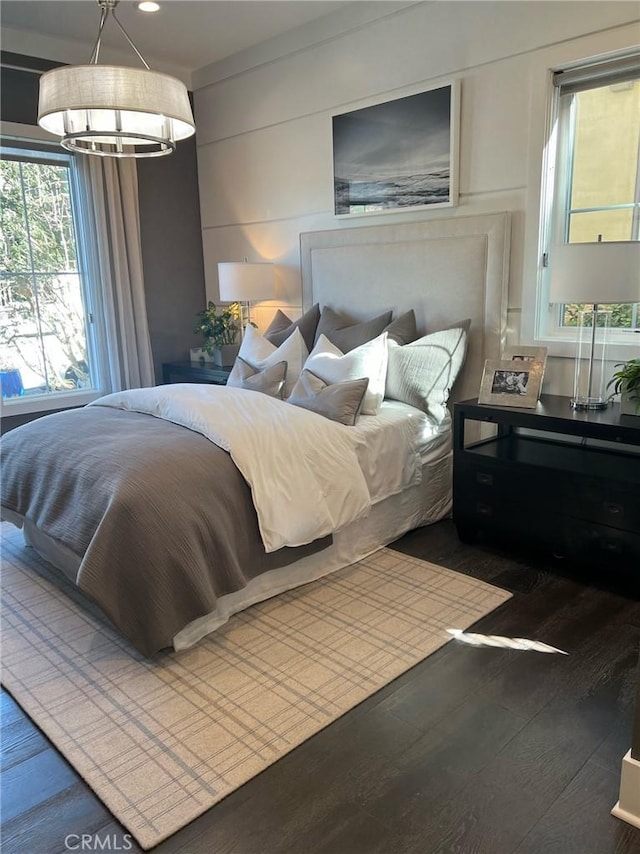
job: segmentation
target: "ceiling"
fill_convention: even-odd
[[[122,0],[117,8],[117,16],[145,58],[193,71],[338,10],[350,4],[347,0],[160,0],[160,11],[150,14],[139,11],[136,2]],[[97,35],[100,12],[95,0],[3,0],[0,4],[0,20],[2,27],[43,36],[54,37],[86,46],[87,62]],[[116,24],[110,19],[103,34],[101,61],[108,61],[109,47],[121,49],[127,45]]]

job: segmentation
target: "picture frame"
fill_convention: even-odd
[[[546,365],[548,347],[539,347],[514,345],[505,348],[502,357],[504,360],[539,361],[543,364],[543,372]]]
[[[506,360],[486,360],[478,398],[479,404],[489,404],[522,408],[535,408],[538,402],[542,383],[543,369],[543,363],[535,359],[525,360]]]
[[[548,350],[547,347],[513,345],[505,348],[502,355],[502,360],[521,361],[536,361],[542,364],[541,380],[540,381],[541,387],[544,380]]]
[[[458,157],[460,80],[452,80],[428,89],[424,89],[390,100],[376,101],[332,116],[334,214],[337,218],[455,206],[458,201]]]

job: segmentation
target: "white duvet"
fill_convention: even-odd
[[[222,386],[190,384],[174,384],[165,386],[117,392],[98,399],[91,404],[145,413],[184,426],[201,434],[228,453],[250,486],[265,550],[271,552],[285,546],[298,546],[338,531],[368,514],[371,498],[357,452],[364,439],[357,432],[306,410],[254,391]]]
[[[438,424],[422,411],[399,401],[384,400],[377,415],[359,417],[356,426],[348,429],[356,433],[361,440],[357,448],[358,457],[369,488],[372,505],[421,482],[423,462],[433,453],[440,453],[450,440],[451,432],[450,417]]]

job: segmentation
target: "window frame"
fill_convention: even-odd
[[[574,105],[562,95],[619,82],[640,71],[640,53],[636,50],[626,50],[592,58],[587,58],[547,70],[547,118],[545,124],[545,142],[542,162],[539,219],[538,254],[532,341],[547,345],[552,355],[573,355],[578,333],[576,328],[561,325],[562,305],[549,302],[549,257],[553,243],[567,243],[571,208],[571,189],[570,166],[574,147],[573,122],[569,112]],[[608,349],[613,360],[622,361],[637,355],[638,341],[635,329],[610,329]],[[635,202],[625,207],[633,207],[634,230],[638,231],[638,208]],[[609,205],[597,209],[612,210],[620,205]],[[640,175],[635,188],[636,196],[640,187]]]
[[[93,387],[89,389],[50,392],[0,399],[0,409],[4,417],[78,407],[97,399],[103,395],[102,358],[102,346],[99,338],[96,291],[99,285],[96,275],[98,267],[96,257],[97,250],[95,238],[88,227],[87,218],[83,216],[83,199],[72,155],[57,151],[57,141],[37,126],[0,122],[0,144],[9,149],[36,150],[52,154],[57,161],[63,159],[70,163],[69,177],[72,211],[77,244],[76,248],[78,268],[86,313],[85,326],[87,337],[87,347],[92,367]]]

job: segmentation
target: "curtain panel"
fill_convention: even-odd
[[[77,158],[83,196],[82,203],[88,224],[95,233],[97,250],[93,274],[97,276],[101,286],[95,289],[97,304],[93,309],[94,322],[100,325],[98,339],[104,343],[98,356],[103,389],[108,392],[155,385],[155,378],[147,318],[140,236],[137,173],[134,159],[113,160],[108,158],[86,156]]]

